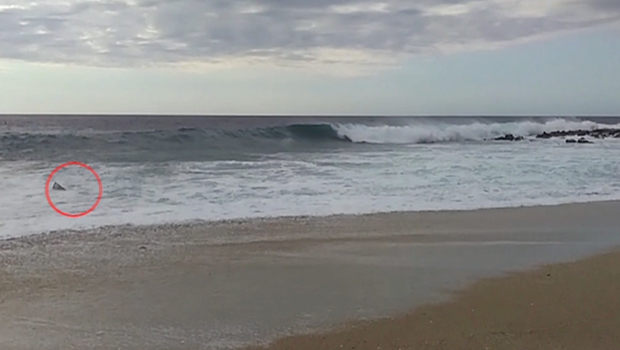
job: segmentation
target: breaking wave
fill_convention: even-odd
[[[590,130],[602,128],[620,128],[620,124],[612,125],[597,123],[590,121],[572,121],[564,119],[555,119],[543,122],[525,121],[498,123],[473,122],[465,124],[431,123],[419,123],[401,126],[384,125],[380,126],[369,126],[358,124],[346,124],[334,126],[340,136],[345,137],[356,143],[399,144],[435,143],[474,141],[481,141],[491,139],[511,133],[515,136],[532,137],[545,132],[561,131]]]
[[[174,130],[163,130],[124,132],[114,132],[46,133],[8,133],[0,134],[0,160],[63,158],[63,155],[79,155],[97,159],[125,161],[133,159],[137,161],[188,160],[216,160],[245,157],[252,153],[262,153],[308,149],[314,145],[330,147],[335,143],[351,143],[347,137],[338,133],[331,124],[294,124],[292,125],[232,130],[228,129],[215,129],[181,128]]]
[[[106,132],[84,131],[80,133],[0,133],[0,159],[39,159],[60,158],[64,155],[79,153],[101,159],[124,161],[134,159],[142,161],[150,159],[155,161],[168,160],[182,160],[237,159],[243,155],[274,152],[311,151],[316,148],[327,149],[358,144],[405,144],[480,141],[490,139],[507,134],[517,136],[532,137],[543,132],[581,130],[591,130],[599,128],[620,128],[620,124],[616,125],[603,124],[585,120],[554,119],[534,121],[530,120],[503,122],[484,122],[473,120],[464,120],[459,123],[450,123],[429,119],[417,120],[405,125],[369,125],[353,123],[341,123],[337,124],[323,123],[295,124],[257,128],[235,129],[216,129],[182,128],[174,130],[162,130],[123,132]]]

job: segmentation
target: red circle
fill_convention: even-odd
[[[103,193],[103,189],[102,182],[99,176],[95,170],[89,166],[85,164],[78,162],[68,162],[57,167],[49,176],[46,182],[46,187],[45,192],[47,200],[51,207],[58,213],[64,216],[72,218],[76,218],[81,217],[87,215],[93,211],[99,204],[101,200]],[[99,189],[99,193],[97,199],[95,203],[91,208],[86,211],[82,213],[76,214],[72,214],[66,213],[57,208],[52,201],[50,197],[50,183],[54,175],[60,170],[69,166],[79,166],[84,168],[90,171],[95,177],[98,183]]]

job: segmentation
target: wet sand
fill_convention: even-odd
[[[271,341],[292,334],[319,334],[355,320],[371,321],[363,331],[353,329],[323,337],[324,341],[363,341],[386,341],[393,338],[410,341],[438,342],[444,338],[404,338],[423,318],[419,312],[435,312],[431,324],[454,329],[454,335],[472,334],[469,345],[486,338],[500,342],[494,332],[505,332],[505,339],[529,339],[534,342],[536,337],[515,336],[527,326],[533,329],[553,328],[565,320],[603,317],[601,302],[613,309],[612,290],[618,290],[612,264],[592,261],[575,264],[588,279],[579,279],[574,267],[556,267],[550,278],[540,279],[540,271],[505,280],[490,279],[475,285],[469,300],[480,310],[468,326],[460,325],[468,317],[459,301],[428,310],[425,304],[450,301],[455,292],[482,278],[499,278],[505,271],[530,269],[542,264],[579,259],[607,251],[620,244],[620,202],[603,202],[557,206],[454,212],[396,213],[318,218],[287,218],[176,225],[107,227],[81,232],[61,232],[0,242],[0,348],[4,350],[41,349],[209,349],[231,348]],[[533,320],[522,300],[544,300],[556,308],[542,314],[559,316]],[[285,339],[285,348],[309,348],[311,337]],[[605,325],[583,333],[583,344],[589,343],[588,337],[605,338]],[[405,317],[374,321],[378,317],[400,315],[423,306]],[[500,297],[518,293],[506,306]],[[565,299],[554,298],[561,289],[566,289]],[[570,312],[582,310],[579,315],[561,311],[566,304]],[[541,337],[539,343],[519,343],[544,345],[549,339]],[[610,259],[617,263],[616,254],[599,258]]]
[[[620,251],[593,257],[576,262],[542,266],[531,271],[518,273],[503,277],[482,280],[460,293],[456,293],[454,301],[424,306],[407,315],[351,324],[333,332],[284,338],[264,347],[247,348],[252,350],[315,349],[404,349],[492,349],[515,350],[519,349],[610,350],[620,347]]]

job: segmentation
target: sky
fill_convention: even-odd
[[[603,0],[273,0],[0,0],[0,114],[165,114],[388,115],[620,115],[620,0]]]

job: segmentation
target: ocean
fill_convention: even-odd
[[[542,132],[620,127],[620,118],[580,118],[402,117],[250,117],[128,116],[0,116],[0,239],[64,230],[72,230],[123,224],[158,224],[276,216],[315,216],[400,211],[459,210],[599,201],[620,199],[620,138],[593,139],[592,144],[568,144],[563,136],[545,139],[535,137]],[[68,162],[80,162],[92,168],[100,176],[103,193],[97,207],[87,215],[75,218],[65,217],[52,208],[46,197],[46,182],[56,167]],[[50,201],[62,212],[73,214],[85,212],[98,200],[99,189],[96,177],[86,167],[70,166],[57,171],[51,180],[65,187],[66,191],[49,191]],[[520,141],[498,141],[493,139],[507,134],[525,137]]]

